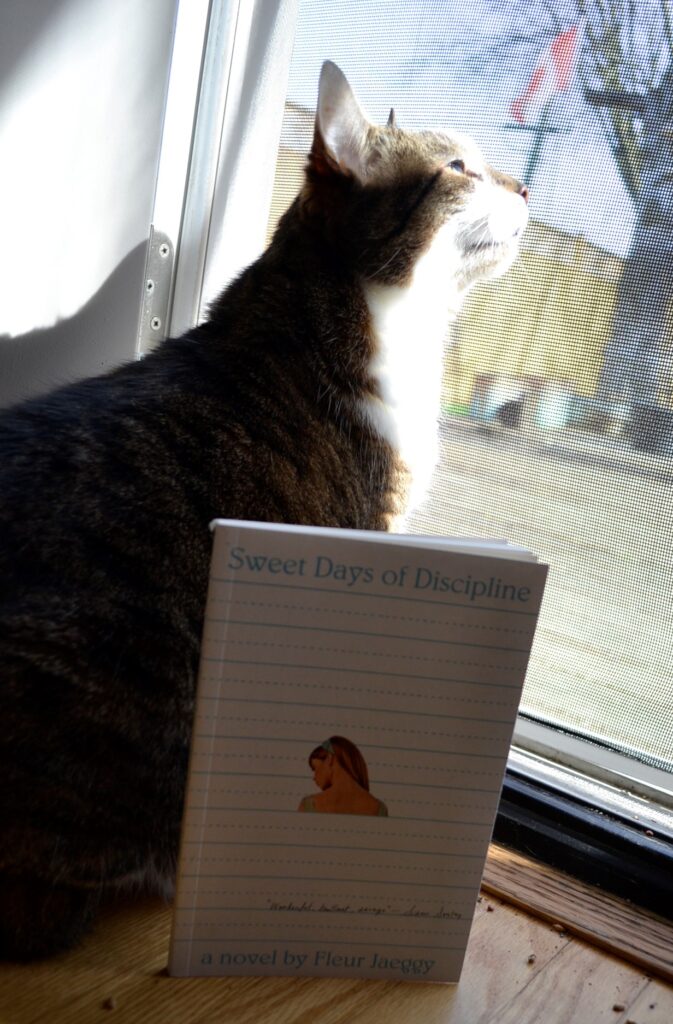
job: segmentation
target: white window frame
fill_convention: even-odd
[[[516,761],[516,754],[533,754],[545,764],[579,774],[584,779],[611,787],[609,803],[617,811],[621,805],[617,794],[622,793],[625,800],[630,794],[673,812],[672,778],[669,773],[602,745],[599,738],[592,742],[565,733],[559,728],[531,721],[519,716],[516,724],[513,743],[515,749],[509,761],[514,765]],[[533,763],[529,763],[528,773],[536,774]],[[611,792],[616,786],[618,792]]]
[[[263,251],[284,107],[299,0],[180,0],[153,215],[153,234],[166,242],[174,256],[170,268],[168,314],[160,329],[150,334],[139,329],[138,353],[140,357],[166,336],[180,334],[196,325],[219,292]]]
[[[245,266],[254,260],[264,247],[278,146],[281,130],[299,0],[181,0],[176,33],[176,53],[171,81],[157,191],[155,226],[175,240],[177,257],[172,276],[172,312],[167,326],[171,333],[180,333],[199,322],[208,303]],[[591,799],[597,804],[669,827],[673,837],[673,779],[669,773],[622,754],[551,727],[518,717],[509,765],[534,777]],[[260,85],[256,78],[269,70],[273,79]],[[259,125],[250,124],[251,112],[259,116]],[[266,151],[266,163],[258,157]]]

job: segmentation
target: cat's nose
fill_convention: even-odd
[[[519,188],[518,193],[524,200],[527,204],[529,199],[529,191],[528,187],[522,184]]]

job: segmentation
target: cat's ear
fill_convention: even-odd
[[[393,129],[397,127],[395,113],[393,108],[391,108],[389,116],[386,124],[386,128]]]
[[[326,60],[321,71],[315,129],[310,164],[320,173],[338,172],[362,180],[366,176],[368,149],[368,131],[370,127],[344,75],[334,63]]]

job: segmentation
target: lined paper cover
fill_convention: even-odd
[[[443,549],[428,539],[217,521],[215,533],[180,857],[169,970],[174,975],[306,975],[454,981],[458,980],[491,834],[547,568],[503,548],[463,544],[464,550]],[[300,813],[319,794],[307,759],[315,747],[336,734],[355,744],[367,763],[371,794],[388,813]]]

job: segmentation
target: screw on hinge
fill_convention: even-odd
[[[148,279],[146,282],[146,292],[149,294],[153,292],[155,287],[155,283],[152,279]]]
[[[166,258],[169,255],[170,249],[167,243],[162,243],[159,247],[159,253],[162,258]]]
[[[161,318],[154,316],[150,322],[151,329],[154,331],[159,331],[162,325]]]

